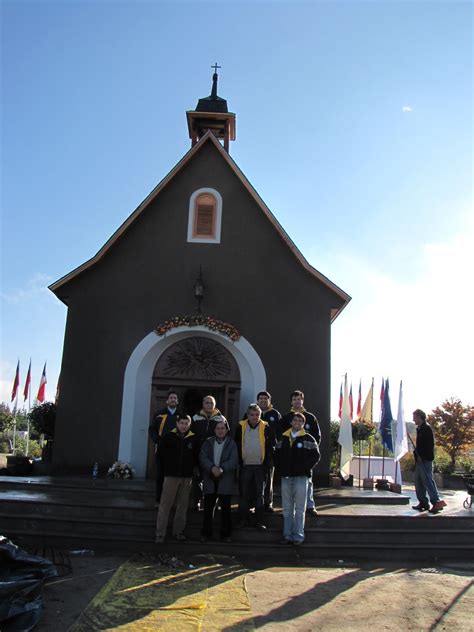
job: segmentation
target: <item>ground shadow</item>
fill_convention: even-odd
[[[358,583],[367,579],[395,572],[393,568],[376,568],[371,570],[357,569],[326,581],[316,582],[313,587],[295,596],[285,600],[281,605],[264,615],[253,617],[246,622],[252,622],[256,629],[268,624],[288,621],[296,619],[325,605],[345,592],[354,588]],[[242,628],[231,625],[223,629],[227,632],[236,632]],[[397,569],[401,571],[406,569]]]
[[[443,621],[452,609],[462,598],[469,590],[474,584],[474,580],[470,582],[459,591],[447,606],[443,609],[442,613],[438,616],[430,627],[428,632],[434,632]],[[444,627],[441,629],[445,629]]]

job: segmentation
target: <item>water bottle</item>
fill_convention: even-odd
[[[93,466],[93,468],[92,475],[93,479],[97,479],[98,475],[98,464],[96,461]]]

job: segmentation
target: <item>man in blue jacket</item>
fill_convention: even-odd
[[[290,428],[284,431],[276,444],[274,458],[275,466],[281,477],[281,492],[284,523],[282,544],[302,545],[305,537],[304,531],[308,484],[314,466],[318,463],[320,456],[318,444],[315,438],[304,429],[306,420],[304,413],[294,412],[290,424]]]

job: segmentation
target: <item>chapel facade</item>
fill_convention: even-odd
[[[203,395],[214,394],[218,406],[234,427],[259,390],[268,389],[281,413],[288,411],[290,394],[295,388],[305,391],[305,405],[318,416],[322,432],[321,460],[315,471],[323,483],[329,472],[329,443],[331,324],[350,300],[347,294],[309,264],[230,156],[230,145],[236,136],[235,114],[228,111],[227,101],[217,95],[218,74],[214,71],[211,95],[199,100],[195,110],[186,112],[191,148],[95,255],[49,287],[68,308],[61,372],[53,461],[54,471],[88,472],[96,460],[104,470],[118,459],[132,464],[139,477],[151,476],[154,458],[147,431],[152,414],[164,405],[169,388],[178,390],[182,407],[191,414],[199,410]]]

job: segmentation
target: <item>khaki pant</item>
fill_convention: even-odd
[[[161,539],[165,537],[168,523],[169,514],[176,499],[176,508],[172,531],[174,537],[183,533],[186,523],[186,517],[191,487],[191,478],[171,477],[165,477],[161,497],[157,519],[156,532],[156,537]]]

